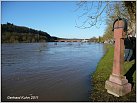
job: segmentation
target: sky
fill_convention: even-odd
[[[43,31],[48,33],[52,36],[60,37],[65,38],[84,38],[82,39],[96,37],[101,36],[103,35],[105,28],[105,23],[104,23],[100,26],[99,27],[97,23],[97,27],[95,26],[91,28],[83,29],[81,29],[75,26],[78,25],[83,22],[79,20],[79,16],[81,15],[83,11],[81,10],[76,11],[76,10],[78,7],[76,4],[79,2],[66,1],[68,2],[62,1],[43,1],[39,2],[33,1],[2,1],[1,7],[1,11],[2,17],[1,22],[2,24],[6,24],[7,22],[12,23],[15,25],[29,27],[34,29]]]

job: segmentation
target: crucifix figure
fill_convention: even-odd
[[[126,35],[127,29],[127,23],[126,19],[122,19],[118,17],[118,19],[116,19],[113,25],[114,37],[115,41],[114,54],[114,59],[113,64],[112,73],[109,78],[109,80],[107,80],[105,84],[105,88],[106,88],[108,93],[112,94],[118,97],[121,96],[122,96],[130,92],[131,90],[131,85],[128,81],[124,75],[123,77],[123,73],[124,57],[124,39]]]

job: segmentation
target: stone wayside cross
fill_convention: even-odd
[[[118,97],[121,96],[122,96],[130,92],[131,90],[131,85],[126,78],[122,73],[123,73],[124,57],[124,39],[126,34],[127,28],[127,23],[126,19],[123,19],[120,18],[116,19],[113,25],[114,37],[115,41],[114,56],[113,66],[112,73],[109,78],[109,80],[107,80],[105,84],[105,88],[106,88],[108,93],[112,94]]]

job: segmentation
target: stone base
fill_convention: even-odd
[[[129,81],[123,76],[122,78],[117,76],[111,75],[110,76],[109,80],[107,80],[105,84],[105,88],[107,89],[107,92],[117,97],[122,96],[130,92],[131,92],[131,84],[127,82]]]

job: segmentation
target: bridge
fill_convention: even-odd
[[[88,39],[58,39],[60,40],[55,40],[55,42],[88,42]]]

